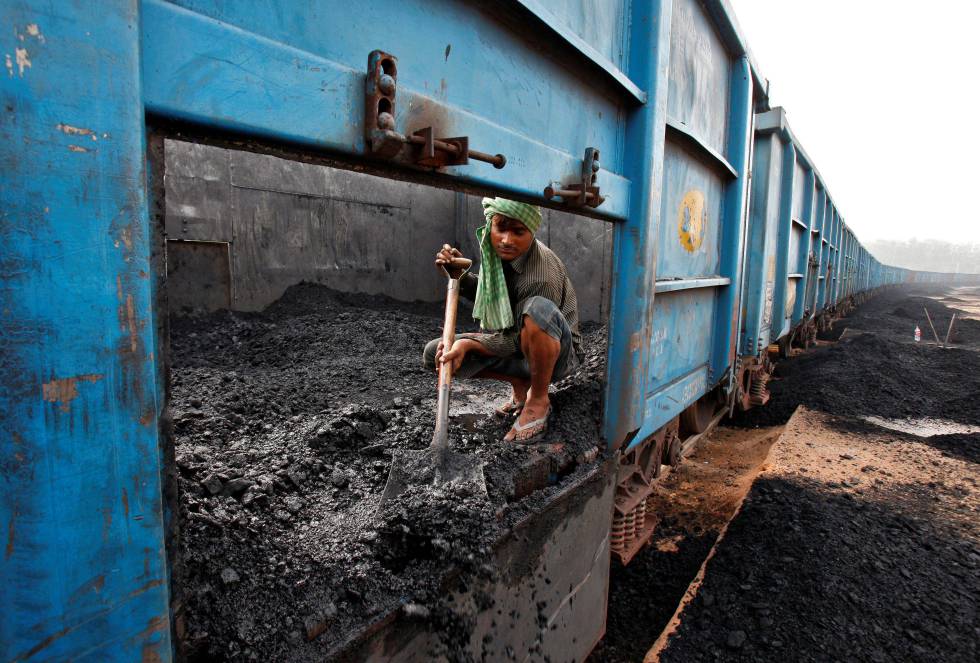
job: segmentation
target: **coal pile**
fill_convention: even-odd
[[[838,329],[848,328],[849,332],[835,345],[822,347],[777,365],[774,378],[770,383],[771,399],[765,407],[755,408],[736,418],[735,424],[752,426],[781,424],[786,422],[798,405],[836,414],[888,418],[927,417],[969,424],[978,424],[980,407],[980,354],[976,350],[956,347],[944,349],[923,343],[905,342],[898,337],[898,330],[882,311],[914,309],[921,297],[896,290],[872,300],[850,317],[835,323]],[[965,333],[978,321],[967,319],[957,323]],[[906,320],[900,329],[911,339],[909,329],[915,327]]]
[[[957,318],[949,338],[950,344],[969,348],[980,349],[980,320],[969,317],[980,301],[980,289],[973,287],[956,288],[951,290],[920,286],[903,286],[878,293],[868,302],[858,307],[846,318],[837,322],[832,331],[820,337],[836,341],[845,329],[867,331],[903,343],[914,343],[914,328],[919,326],[924,344],[935,343],[935,338],[925,313],[926,309],[940,339],[945,341],[950,322],[956,313]]]
[[[976,661],[980,647],[976,596],[980,590],[980,543],[976,529],[978,498],[975,461],[941,455],[922,439],[880,429],[857,435],[839,432],[850,426],[834,417],[809,412],[793,416],[786,438],[777,445],[772,470],[760,476],[707,567],[704,584],[680,617],[680,624],[660,656],[661,662],[738,661]]]
[[[440,583],[449,571],[492,577],[487,556],[495,540],[513,523],[537,507],[566,480],[596,459],[604,375],[605,336],[603,328],[584,329],[588,359],[576,374],[553,387],[553,428],[541,445],[524,446],[501,443],[507,425],[483,414],[508,394],[501,386],[471,381],[454,385],[449,438],[454,451],[476,454],[484,461],[489,499],[459,492],[459,487],[407,492],[380,515],[378,505],[395,450],[425,448],[431,439],[434,422],[435,376],[420,368],[423,343],[440,335],[442,312],[439,305],[404,304],[383,298],[343,294],[301,283],[260,314],[220,312],[171,319],[171,389],[178,478],[181,563],[174,571],[183,605],[184,646],[190,660],[261,660],[320,661],[351,633],[392,610],[403,610],[446,630],[445,656],[464,659],[465,616],[453,615],[440,604]],[[524,491],[519,478],[530,459],[545,457],[551,481]]]

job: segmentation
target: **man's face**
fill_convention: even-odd
[[[524,254],[529,248],[534,239],[533,233],[522,223],[514,219],[497,214],[492,217],[491,232],[491,243],[496,253],[502,261],[509,262]]]

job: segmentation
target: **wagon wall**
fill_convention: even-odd
[[[341,291],[383,294],[404,301],[439,301],[444,295],[444,282],[432,265],[432,256],[443,242],[453,243],[472,257],[478,253],[474,232],[483,221],[480,197],[343,170],[206,145],[167,140],[165,153],[166,221],[171,304],[174,311],[186,308],[260,310],[275,300],[290,286],[301,281],[316,282]],[[543,210],[544,223],[537,237],[557,252],[568,268],[579,299],[582,320],[604,320],[609,288],[612,227],[601,222],[552,210]]]

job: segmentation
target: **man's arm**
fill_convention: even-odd
[[[460,295],[471,301],[475,301],[478,281],[478,276],[473,274],[472,272],[468,272],[460,278]]]
[[[499,332],[469,335],[482,346],[483,354],[504,357],[517,353],[520,348],[520,321],[516,320],[513,328]],[[564,279],[563,277],[560,284],[554,279],[530,283],[522,289],[521,298],[515,310],[522,310],[525,302],[531,297],[540,296],[552,301],[559,309],[562,305],[562,299]]]

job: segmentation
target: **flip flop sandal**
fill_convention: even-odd
[[[549,407],[545,415],[542,417],[522,425],[519,421],[515,421],[510,430],[517,434],[530,430],[537,429],[535,433],[527,438],[517,438],[516,436],[510,440],[503,440],[506,442],[511,442],[521,444],[530,444],[542,439],[547,432],[548,428],[548,422],[551,412],[551,407]]]
[[[511,399],[505,404],[495,409],[496,416],[503,418],[519,415],[524,406],[524,403],[518,403]]]

